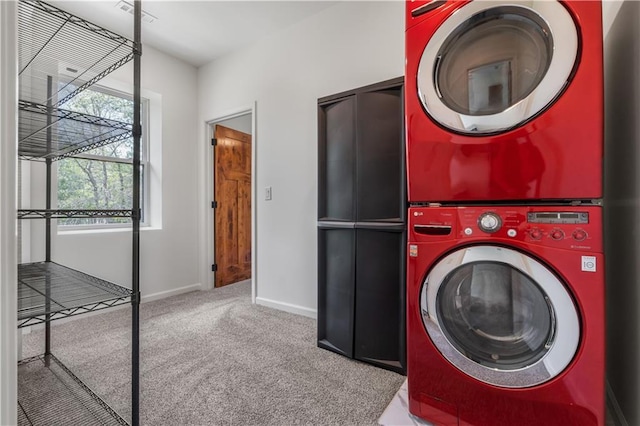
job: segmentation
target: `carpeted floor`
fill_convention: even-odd
[[[250,284],[246,282],[210,291],[194,292],[141,305],[141,418],[142,425],[320,425],[374,425],[404,380],[404,376],[345,358],[316,347],[316,320],[250,304]],[[91,388],[126,419],[130,418],[130,309],[121,309],[52,326],[52,352]],[[23,341],[23,357],[42,353],[43,330],[27,334]]]

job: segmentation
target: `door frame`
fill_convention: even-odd
[[[251,301],[255,304],[257,292],[257,203],[256,192],[257,170],[257,139],[256,125],[257,121],[256,114],[257,105],[255,101],[252,105],[238,108],[223,114],[220,114],[205,122],[205,137],[203,154],[205,167],[205,180],[202,195],[206,210],[201,228],[205,241],[205,249],[201,257],[201,276],[205,278],[203,282],[203,289],[214,289],[215,272],[211,271],[212,261],[215,257],[215,246],[214,235],[215,229],[214,218],[214,209],[210,207],[213,200],[214,186],[213,160],[214,148],[211,144],[211,140],[214,136],[215,125],[223,121],[245,115],[251,114],[252,143],[251,150],[251,269]]]

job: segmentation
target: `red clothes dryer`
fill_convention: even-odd
[[[594,199],[602,197],[603,109],[602,22],[600,1],[451,1],[407,1],[406,61],[406,110],[408,194],[410,202],[460,202],[469,201]]]
[[[605,330],[603,257],[600,207],[558,206],[479,207],[410,208],[409,225],[407,292],[407,368],[410,412],[436,425],[475,426],[603,426],[605,419],[604,383],[605,371]]]

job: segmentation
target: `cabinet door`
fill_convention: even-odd
[[[357,129],[356,158],[357,181],[356,185],[357,203],[357,221],[403,221],[405,216],[404,159],[403,114],[403,99],[401,86],[389,89],[367,92],[357,94]]]
[[[404,374],[405,358],[405,279],[404,256],[406,244],[405,231],[401,229],[356,229],[356,264],[354,358],[372,363]]]
[[[356,138],[355,101],[355,96],[351,96],[320,107],[318,120],[319,136],[318,146],[319,150],[318,191],[318,219],[325,220],[354,221],[356,205],[355,188],[355,142]]]
[[[322,347],[353,358],[353,321],[355,270],[355,230],[346,228],[331,229],[319,228],[318,233],[318,345]]]

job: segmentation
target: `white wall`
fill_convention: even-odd
[[[249,47],[221,58],[199,69],[199,90],[200,164],[201,194],[211,194],[211,148],[206,145],[206,122],[256,102],[256,132],[254,139],[257,150],[257,217],[257,302],[311,316],[315,316],[317,300],[317,98],[404,75],[404,2],[342,2]],[[207,258],[212,232],[212,215],[204,200],[201,207],[202,239],[201,273],[203,282],[211,283],[212,278],[206,268],[211,262]],[[261,195],[265,186],[273,186],[273,200],[265,201]]]
[[[196,118],[197,78],[196,68],[145,45],[142,57],[141,83],[144,93],[149,91],[161,98],[162,116],[153,117],[162,128],[150,133],[152,137],[160,135],[161,143],[151,142],[151,147],[152,173],[157,175],[161,172],[161,193],[151,193],[152,202],[162,200],[161,206],[152,206],[152,226],[141,230],[141,261],[140,286],[143,300],[200,288],[198,272],[198,231],[197,212],[198,202],[196,165],[197,161],[197,122]],[[125,286],[131,286],[131,230],[119,230],[64,232],[55,235],[52,242],[52,260]],[[32,242],[31,255],[32,261],[44,260],[44,251],[42,224],[33,223],[31,231]],[[32,167],[32,200],[39,197],[39,203],[32,201],[32,205],[45,206],[42,201],[44,178],[43,167],[34,163]],[[130,86],[132,81],[132,62],[108,76],[109,85],[117,84]],[[162,150],[161,155],[156,151],[159,145]]]
[[[16,327],[17,311],[17,280],[16,215],[16,186],[17,96],[17,2],[3,0],[0,4],[0,85],[1,98],[0,103],[0,201],[0,274],[0,425],[17,424],[17,331]]]
[[[605,72],[605,244],[607,276],[607,378],[618,405],[612,408],[625,416],[627,425],[640,425],[640,312],[640,183],[638,171],[640,167],[640,62],[640,2],[635,1],[615,2],[606,1],[603,5]]]
[[[252,134],[252,119],[251,114],[245,114],[240,116],[232,118],[217,122],[217,124],[239,131],[248,134]]]

